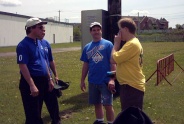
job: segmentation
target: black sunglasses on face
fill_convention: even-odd
[[[43,30],[44,27],[42,26],[37,26],[37,28],[40,28],[38,29]]]

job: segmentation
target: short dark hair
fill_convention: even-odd
[[[121,27],[122,28],[127,27],[129,29],[130,33],[135,34],[136,32],[137,27],[134,21],[132,20],[134,19],[128,18],[123,18],[119,20],[118,23],[119,29]]]
[[[31,33],[31,29],[35,29],[36,27],[36,25],[35,25],[31,27],[27,27],[26,29],[26,33],[27,35]]]

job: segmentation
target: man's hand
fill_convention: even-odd
[[[86,91],[86,87],[85,82],[81,82],[80,86],[82,91],[85,92]]]
[[[55,83],[58,84],[58,82],[59,78],[57,77],[55,77]]]
[[[115,89],[115,83],[113,79],[110,79],[109,83],[108,84],[108,88],[111,92],[112,93],[114,94],[116,92]]]
[[[54,83],[52,79],[50,80],[49,81],[49,89],[47,89],[51,92],[52,91],[54,87]]]
[[[121,42],[121,33],[120,30],[118,34],[114,36],[114,46],[116,51],[120,48]]]
[[[31,96],[35,97],[39,95],[39,91],[35,85],[34,85],[30,86],[30,88],[31,94],[29,95],[33,95]]]

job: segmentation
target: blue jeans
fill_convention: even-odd
[[[89,83],[88,87],[89,91],[89,104],[99,104],[108,105],[112,105],[113,103],[113,95],[108,88],[107,84],[103,83],[105,84],[97,84]]]

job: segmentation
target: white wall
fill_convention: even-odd
[[[73,42],[73,26],[71,25],[62,24],[50,22],[48,22],[48,24],[46,26],[46,32],[45,39],[49,41],[50,43],[54,43],[54,34],[55,36],[55,43],[64,43]]]
[[[17,14],[11,15],[5,15],[0,13],[0,47],[9,46],[15,46],[26,36],[25,27],[26,22],[29,17],[20,17],[15,15]],[[50,20],[46,26],[46,34],[45,39],[49,41],[50,43],[54,43],[53,33],[54,35],[55,33],[55,43],[66,43],[73,42],[73,25],[65,24],[66,23],[50,22]]]
[[[25,23],[27,19],[17,17],[2,15],[0,15],[0,46],[13,46],[17,45],[20,40],[24,37],[26,33],[25,32]]]

